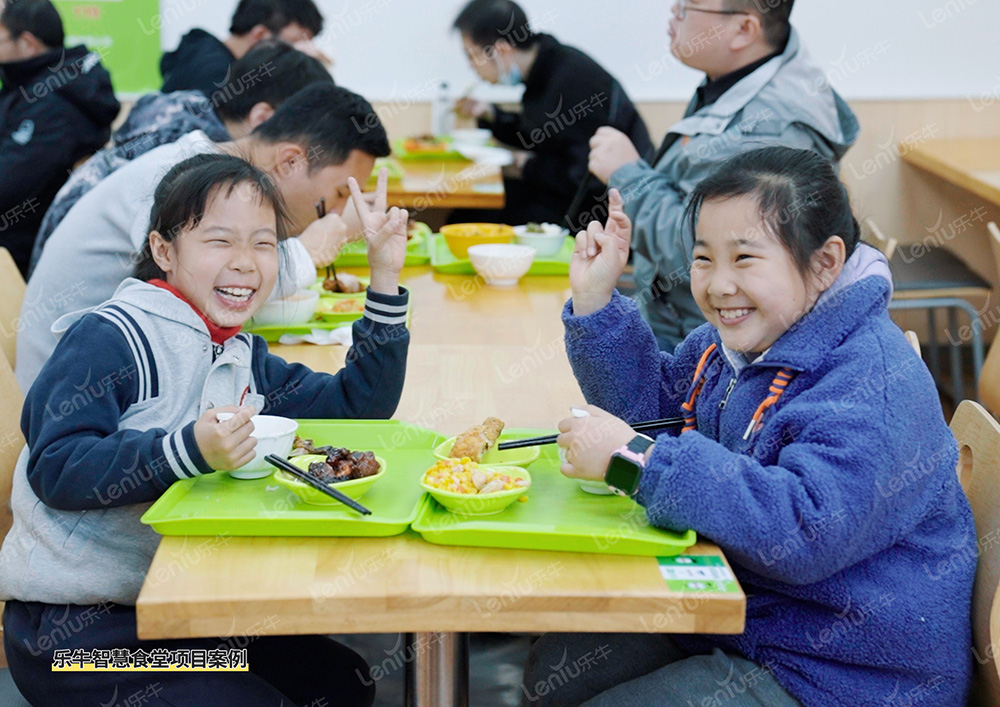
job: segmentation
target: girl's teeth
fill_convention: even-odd
[[[225,296],[237,299],[248,299],[253,294],[254,290],[249,288],[216,288],[219,293]]]
[[[720,310],[720,318],[729,320],[738,319],[751,313],[752,309],[742,309],[740,310]]]

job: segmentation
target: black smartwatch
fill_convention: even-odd
[[[648,449],[654,444],[654,440],[644,435],[638,434],[630,442],[613,453],[605,475],[605,482],[616,494],[629,497],[634,497],[638,491],[644,466],[647,460],[645,454]]]

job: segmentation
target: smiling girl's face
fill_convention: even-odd
[[[756,199],[744,197],[704,201],[699,212],[691,273],[692,292],[705,318],[719,330],[723,343],[729,348],[740,352],[760,353],[771,347],[785,332],[813,307],[819,296],[833,281],[825,270],[818,278],[810,274],[803,276],[790,253],[764,223]],[[835,237],[829,241],[841,241]]]
[[[243,326],[270,295],[278,276],[278,243],[275,212],[249,184],[240,184],[230,189],[229,185],[220,186],[207,200],[204,215],[197,225],[187,227],[170,243],[154,230],[150,235],[150,247],[155,261],[166,274],[166,281],[178,290],[209,319],[220,327]]]

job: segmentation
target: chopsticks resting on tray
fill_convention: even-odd
[[[364,515],[371,515],[371,511],[366,507],[310,474],[284,459],[276,455],[266,455],[265,460],[274,466],[304,481],[314,488],[323,492],[360,513]]]
[[[556,443],[558,435],[551,435],[547,436],[502,442],[496,447],[499,451],[551,444]],[[683,426],[685,422],[684,418],[666,418],[662,419],[642,422],[630,425],[637,432],[650,431],[670,427],[676,427]]]
[[[318,218],[321,219],[325,217],[327,212],[326,211],[325,196],[320,201],[316,203],[316,210]],[[334,264],[331,262],[326,268],[327,279],[333,278],[335,281],[337,276]]]

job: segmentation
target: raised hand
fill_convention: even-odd
[[[574,315],[583,316],[595,312],[607,305],[627,263],[632,231],[631,223],[624,211],[624,204],[620,193],[613,189],[609,195],[609,217],[603,228],[598,221],[591,222],[586,231],[581,231],[576,237],[576,245],[570,265],[570,283],[572,288]]]
[[[408,211],[394,207],[387,211],[388,169],[382,168],[379,175],[374,199],[371,205],[366,201],[356,180],[352,176],[348,181],[353,203],[361,225],[362,236],[367,244],[368,259],[371,270],[371,288],[375,291],[392,295],[398,294],[398,279],[406,258]]]

